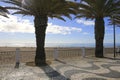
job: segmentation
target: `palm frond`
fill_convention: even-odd
[[[92,18],[95,17],[93,18],[100,17],[109,17],[119,11],[120,11],[120,0],[82,0],[79,6],[80,6],[78,13],[77,17],[78,15],[78,18],[82,16],[84,17],[86,14],[86,18]],[[91,17],[90,16],[91,14]]]
[[[8,18],[7,14],[9,14],[9,11],[4,7],[0,6],[0,15]]]
[[[8,3],[14,5],[12,6],[8,6],[5,8],[9,9],[18,10],[14,13],[13,14],[31,15],[35,16],[38,15],[36,16],[41,15],[47,15],[49,17],[56,17],[60,19],[66,21],[63,19],[64,18],[59,16],[65,16],[71,19],[72,17],[71,18],[70,14],[76,15],[76,11],[80,8],[79,7],[78,3],[73,2],[69,1],[61,0],[27,0],[31,2],[24,2],[24,4],[20,1],[22,0],[7,0],[2,2]]]

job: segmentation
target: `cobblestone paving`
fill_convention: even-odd
[[[97,59],[99,58],[93,59],[84,58],[82,59],[77,59],[73,60],[67,59],[62,60],[52,61],[52,64],[45,67],[35,67],[27,66],[23,63],[21,63],[19,68],[17,69],[14,68],[14,65],[0,65],[0,80],[120,80],[120,60],[114,60],[108,59],[102,58],[104,59]]]

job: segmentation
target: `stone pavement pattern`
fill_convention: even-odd
[[[0,80],[120,80],[120,60],[103,59],[93,58],[95,59],[84,58],[82,59],[78,59],[72,60],[68,59],[62,60],[53,61],[52,64],[45,67],[36,67],[26,66],[23,62],[20,66],[19,69],[15,69],[14,66],[15,65],[5,65],[0,67]]]

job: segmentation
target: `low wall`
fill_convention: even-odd
[[[78,58],[88,56],[94,56],[94,53],[95,49],[93,48],[47,48],[45,49],[46,55],[46,59],[49,60],[59,59],[76,58],[76,57]],[[0,64],[10,64],[8,63],[12,64],[15,64],[16,62],[17,55],[16,54],[16,50],[15,48],[14,51],[7,51],[9,50],[5,51],[0,51]],[[25,49],[20,49],[19,52],[19,61],[23,63],[25,62],[34,61],[35,55],[35,49],[30,49],[32,48],[28,49],[23,48]],[[113,49],[111,48],[105,48],[104,51],[104,55],[111,54],[113,54]],[[12,49],[10,49],[12,50],[14,49]]]

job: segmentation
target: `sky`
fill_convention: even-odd
[[[48,21],[48,27],[47,27],[45,43],[59,43],[57,44],[64,43],[88,43],[86,44],[93,43],[93,44],[95,43],[94,34],[94,20],[86,20],[83,18],[79,19],[75,19],[69,20],[68,18],[64,18],[66,19],[66,22],[61,20],[55,19],[56,18],[52,19],[49,18]],[[0,46],[27,46],[34,46],[36,41],[34,32],[34,25],[33,20],[34,22],[34,17],[32,16],[24,16],[24,17],[21,15],[14,15],[8,14],[9,18],[6,18],[2,16],[0,16]],[[105,34],[104,43],[113,43],[113,26],[108,25],[108,21],[106,17],[105,20]],[[116,42],[117,44],[120,43],[120,28],[116,27]],[[0,5],[5,6],[7,5],[5,4],[0,2]],[[12,12],[11,10],[10,12]]]

